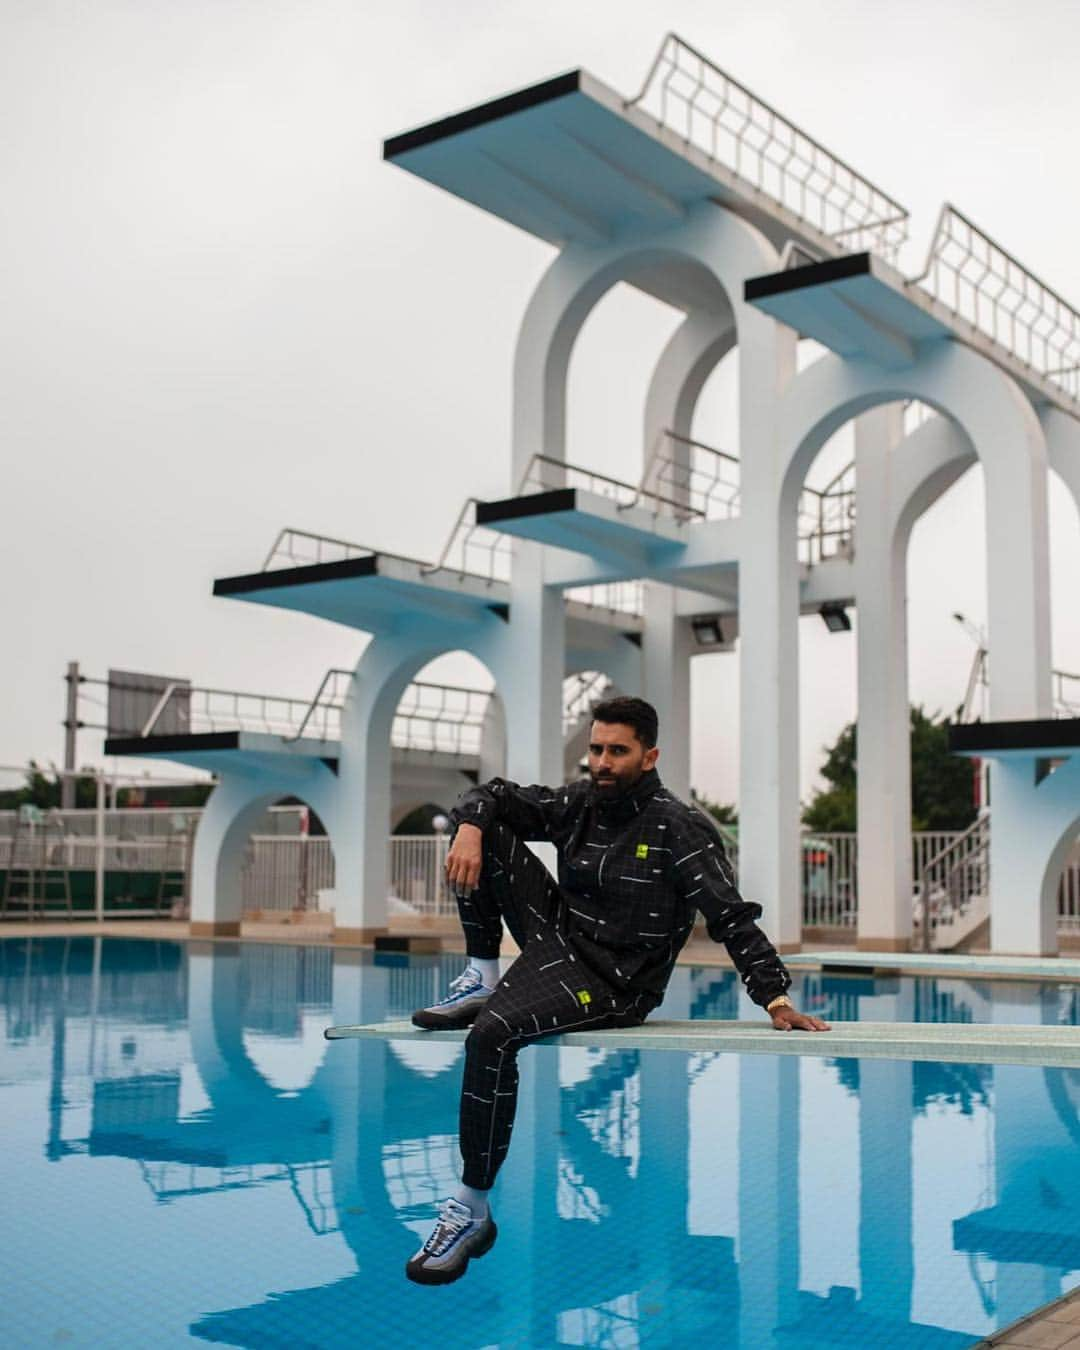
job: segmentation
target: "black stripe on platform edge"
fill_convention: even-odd
[[[371,554],[360,557],[333,562],[266,571],[216,579],[213,584],[213,595],[223,596],[309,584],[330,580],[377,575],[377,555]]]
[[[791,291],[830,283],[852,277],[870,274],[872,270],[871,255],[865,252],[828,260],[748,279],[744,284],[744,298],[748,302]]]
[[[167,735],[106,739],[104,753],[108,755],[137,755],[152,756],[157,752],[230,750],[239,748],[239,731],[232,732]]]
[[[407,152],[578,91],[580,84],[581,70],[575,70],[562,75],[389,138],[383,143],[383,158],[388,161]]]
[[[488,502],[476,502],[475,519],[477,525],[537,515],[549,514],[576,509],[576,488],[560,488],[537,494]]]
[[[967,753],[996,750],[1036,750],[1075,746],[1080,747],[1080,717],[954,724],[948,727],[949,750],[954,753]]]

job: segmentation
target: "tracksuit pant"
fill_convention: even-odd
[[[612,1025],[639,1025],[645,1014],[637,1007],[641,996],[614,989],[586,966],[574,949],[569,899],[537,858],[509,828],[497,821],[484,832],[481,878],[476,892],[457,899],[468,955],[479,958],[498,958],[504,922],[521,950],[474,1023],[467,1038],[460,1116],[460,1147],[464,1163],[463,1184],[479,1190],[490,1188],[508,1150],[515,1113],[518,1083],[517,1053],[526,1042],[569,1030]]]

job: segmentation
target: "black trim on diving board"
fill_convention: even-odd
[[[948,726],[949,752],[963,754],[977,752],[1019,750],[1038,750],[1075,746],[1080,747],[1080,717],[954,724]]]
[[[865,252],[828,260],[748,279],[744,284],[744,300],[750,302],[787,292],[827,284],[852,277],[872,274],[871,254]]]
[[[383,159],[390,160],[409,151],[578,91],[580,87],[581,71],[575,70],[540,83],[389,138],[383,143]]]
[[[135,755],[152,756],[158,752],[189,751],[195,752],[239,749],[240,731],[215,733],[181,734],[106,739],[104,754],[109,755]]]
[[[330,580],[369,576],[377,574],[377,555],[371,554],[361,557],[299,567],[273,570],[216,579],[213,584],[213,595],[224,596],[310,584]]]
[[[477,525],[492,524],[502,521],[574,510],[576,506],[576,488],[560,488],[536,494],[487,502],[477,502],[475,509],[475,521]]]

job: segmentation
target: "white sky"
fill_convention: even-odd
[[[329,664],[352,664],[364,639],[319,621],[210,597],[213,577],[256,570],[283,524],[420,557],[436,557],[466,495],[496,496],[509,490],[510,367],[517,323],[552,249],[380,161],[383,137],[579,65],[622,92],[635,94],[666,28],[673,28],[911,209],[914,239],[907,270],[918,270],[941,200],[950,199],[1065,295],[1080,302],[1074,172],[1080,10],[1069,0],[859,0],[595,1],[435,0],[0,0],[0,398],[4,523],[0,536],[6,657],[0,670],[0,764],[61,757],[64,665],[76,657],[92,675],[112,666],[186,676],[199,684],[308,696]],[[912,697],[940,710],[960,702],[973,649],[949,615],[986,616],[980,484],[972,473],[915,528],[911,566]],[[645,378],[673,323],[671,311],[621,288],[597,308],[579,342],[571,374],[570,458],[603,468],[637,467]],[[808,792],[821,748],[854,713],[854,638],[828,636],[817,619],[803,623],[803,781]],[[694,681],[695,784],[725,801],[736,796],[737,659],[719,656],[697,660]],[[1058,482],[1052,491],[1054,664],[1080,671],[1074,580],[1080,573],[1080,522]],[[703,439],[730,444],[721,371],[703,399],[696,429]],[[86,732],[79,759],[97,759],[101,742]]]

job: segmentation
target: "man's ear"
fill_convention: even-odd
[[[643,757],[642,765],[643,771],[648,771],[655,767],[660,754],[659,746],[646,751]]]

